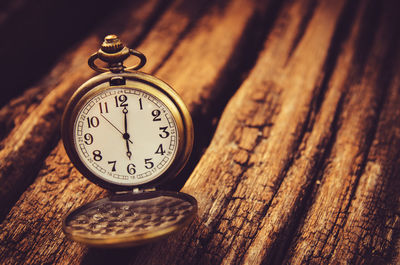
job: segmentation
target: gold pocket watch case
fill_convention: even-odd
[[[89,80],[77,89],[67,104],[62,120],[62,138],[67,153],[71,161],[83,176],[102,187],[114,192],[113,196],[87,204],[76,209],[63,219],[63,232],[71,239],[91,246],[104,247],[121,247],[139,245],[163,237],[184,227],[193,219],[197,211],[197,202],[192,196],[182,193],[159,190],[162,184],[174,178],[186,164],[193,146],[193,127],[190,114],[179,95],[166,83],[150,75],[136,71],[146,63],[146,57],[141,53],[123,46],[115,35],[110,35],[105,38],[100,50],[90,57],[88,63],[95,70],[104,73]],[[139,64],[128,68],[123,65],[123,61],[130,55],[137,56],[140,60]],[[107,63],[109,67],[100,67],[96,65],[97,58]]]

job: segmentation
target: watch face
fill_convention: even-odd
[[[177,123],[170,109],[157,97],[139,88],[115,87],[109,87],[88,98],[78,112],[74,122],[73,135],[74,147],[82,163],[91,173],[108,183],[126,186],[140,185],[154,180],[166,171],[176,157],[179,139]]]

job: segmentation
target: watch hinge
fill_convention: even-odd
[[[143,189],[135,188],[132,190],[132,193],[136,194],[137,193],[147,192],[154,191],[157,189],[153,187],[154,188],[147,188]]]
[[[117,191],[113,194],[118,195],[128,194],[131,193],[136,194],[145,192],[156,191],[156,188],[152,187],[154,188],[147,188],[143,189],[135,188],[131,190],[133,191]]]

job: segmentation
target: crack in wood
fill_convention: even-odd
[[[287,56],[285,65],[287,64],[296,48],[297,47],[307,28],[310,22],[310,21],[314,14],[315,10],[317,6],[317,1],[315,0],[310,0],[304,7],[304,12],[303,9],[304,15],[302,16],[302,20],[298,28],[297,34],[292,43],[292,45],[289,51]]]

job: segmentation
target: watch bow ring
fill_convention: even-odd
[[[140,52],[133,49],[128,48],[123,45],[116,35],[110,35],[106,36],[101,48],[95,53],[89,57],[88,62],[89,66],[94,70],[100,72],[106,72],[110,71],[112,72],[129,71],[133,71],[138,70],[143,67],[146,63],[146,57]],[[133,66],[129,67],[123,67],[122,61],[129,57],[131,55],[135,56],[141,59],[139,63]],[[94,63],[97,58],[103,61],[108,63],[108,68],[98,66]]]

